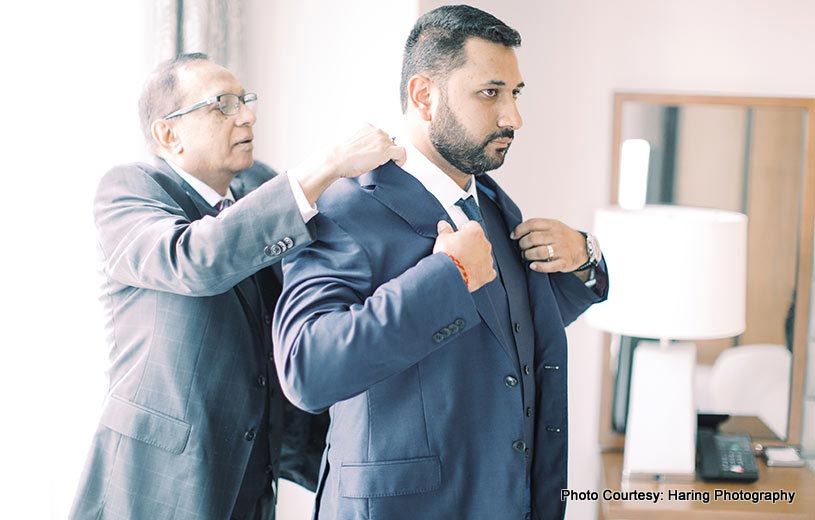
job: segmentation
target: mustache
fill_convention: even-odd
[[[494,132],[487,136],[487,137],[483,142],[483,146],[486,146],[490,142],[496,139],[507,138],[514,139],[514,130],[511,128],[505,128],[498,131]]]

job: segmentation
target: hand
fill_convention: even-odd
[[[517,226],[510,236],[517,240],[524,259],[531,262],[530,268],[536,271],[548,273],[559,272],[572,272],[588,260],[585,237],[580,233],[559,221],[551,219],[536,218],[525,221]]]
[[[315,156],[293,170],[288,171],[290,175],[294,175],[302,188],[309,203],[313,206],[322,193],[336,180],[343,177],[356,177],[381,165],[390,160],[401,166],[406,161],[406,150],[402,147],[395,145],[388,134],[367,123],[359,130],[344,142],[334,147],[323,156]]]
[[[467,222],[459,231],[455,232],[449,223],[442,220],[437,223],[438,235],[432,253],[442,252],[451,256],[460,262],[466,272],[469,292],[474,292],[487,283],[496,278],[497,274],[493,267],[493,261],[491,253],[492,248],[490,243],[487,239],[483,229],[479,224],[473,221]]]
[[[395,145],[390,136],[383,131],[366,123],[362,128],[343,143],[335,147],[331,154],[331,161],[335,166],[336,174],[340,177],[355,177],[374,169],[391,160],[400,166],[406,161],[406,152],[404,147]]]

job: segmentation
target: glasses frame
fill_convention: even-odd
[[[242,95],[238,95],[230,93],[225,93],[199,102],[184,108],[175,111],[163,117],[163,119],[167,120],[181,116],[216,103],[220,103],[221,98],[224,96],[237,96],[239,103],[246,105],[250,102],[257,102],[257,93],[246,93]],[[235,113],[225,113],[223,107],[219,106],[218,108],[221,113],[226,116],[236,115],[240,110],[240,106]]]

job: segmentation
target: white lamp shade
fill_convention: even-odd
[[[710,339],[736,336],[745,330],[745,317],[747,217],[740,213],[719,210],[676,206],[647,206],[636,211],[613,207],[598,210],[595,215],[595,232],[608,265],[610,276],[608,300],[591,308],[587,314],[588,321],[595,328],[627,336],[673,339]]]

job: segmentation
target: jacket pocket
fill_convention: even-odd
[[[343,497],[350,498],[372,498],[415,494],[428,492],[438,489],[441,484],[441,466],[438,456],[377,462],[343,463],[340,470],[340,491]]]
[[[179,454],[183,452],[188,441],[191,429],[190,424],[155,411],[111,394],[104,408],[100,422],[104,426],[120,434],[162,449],[174,454]]]

